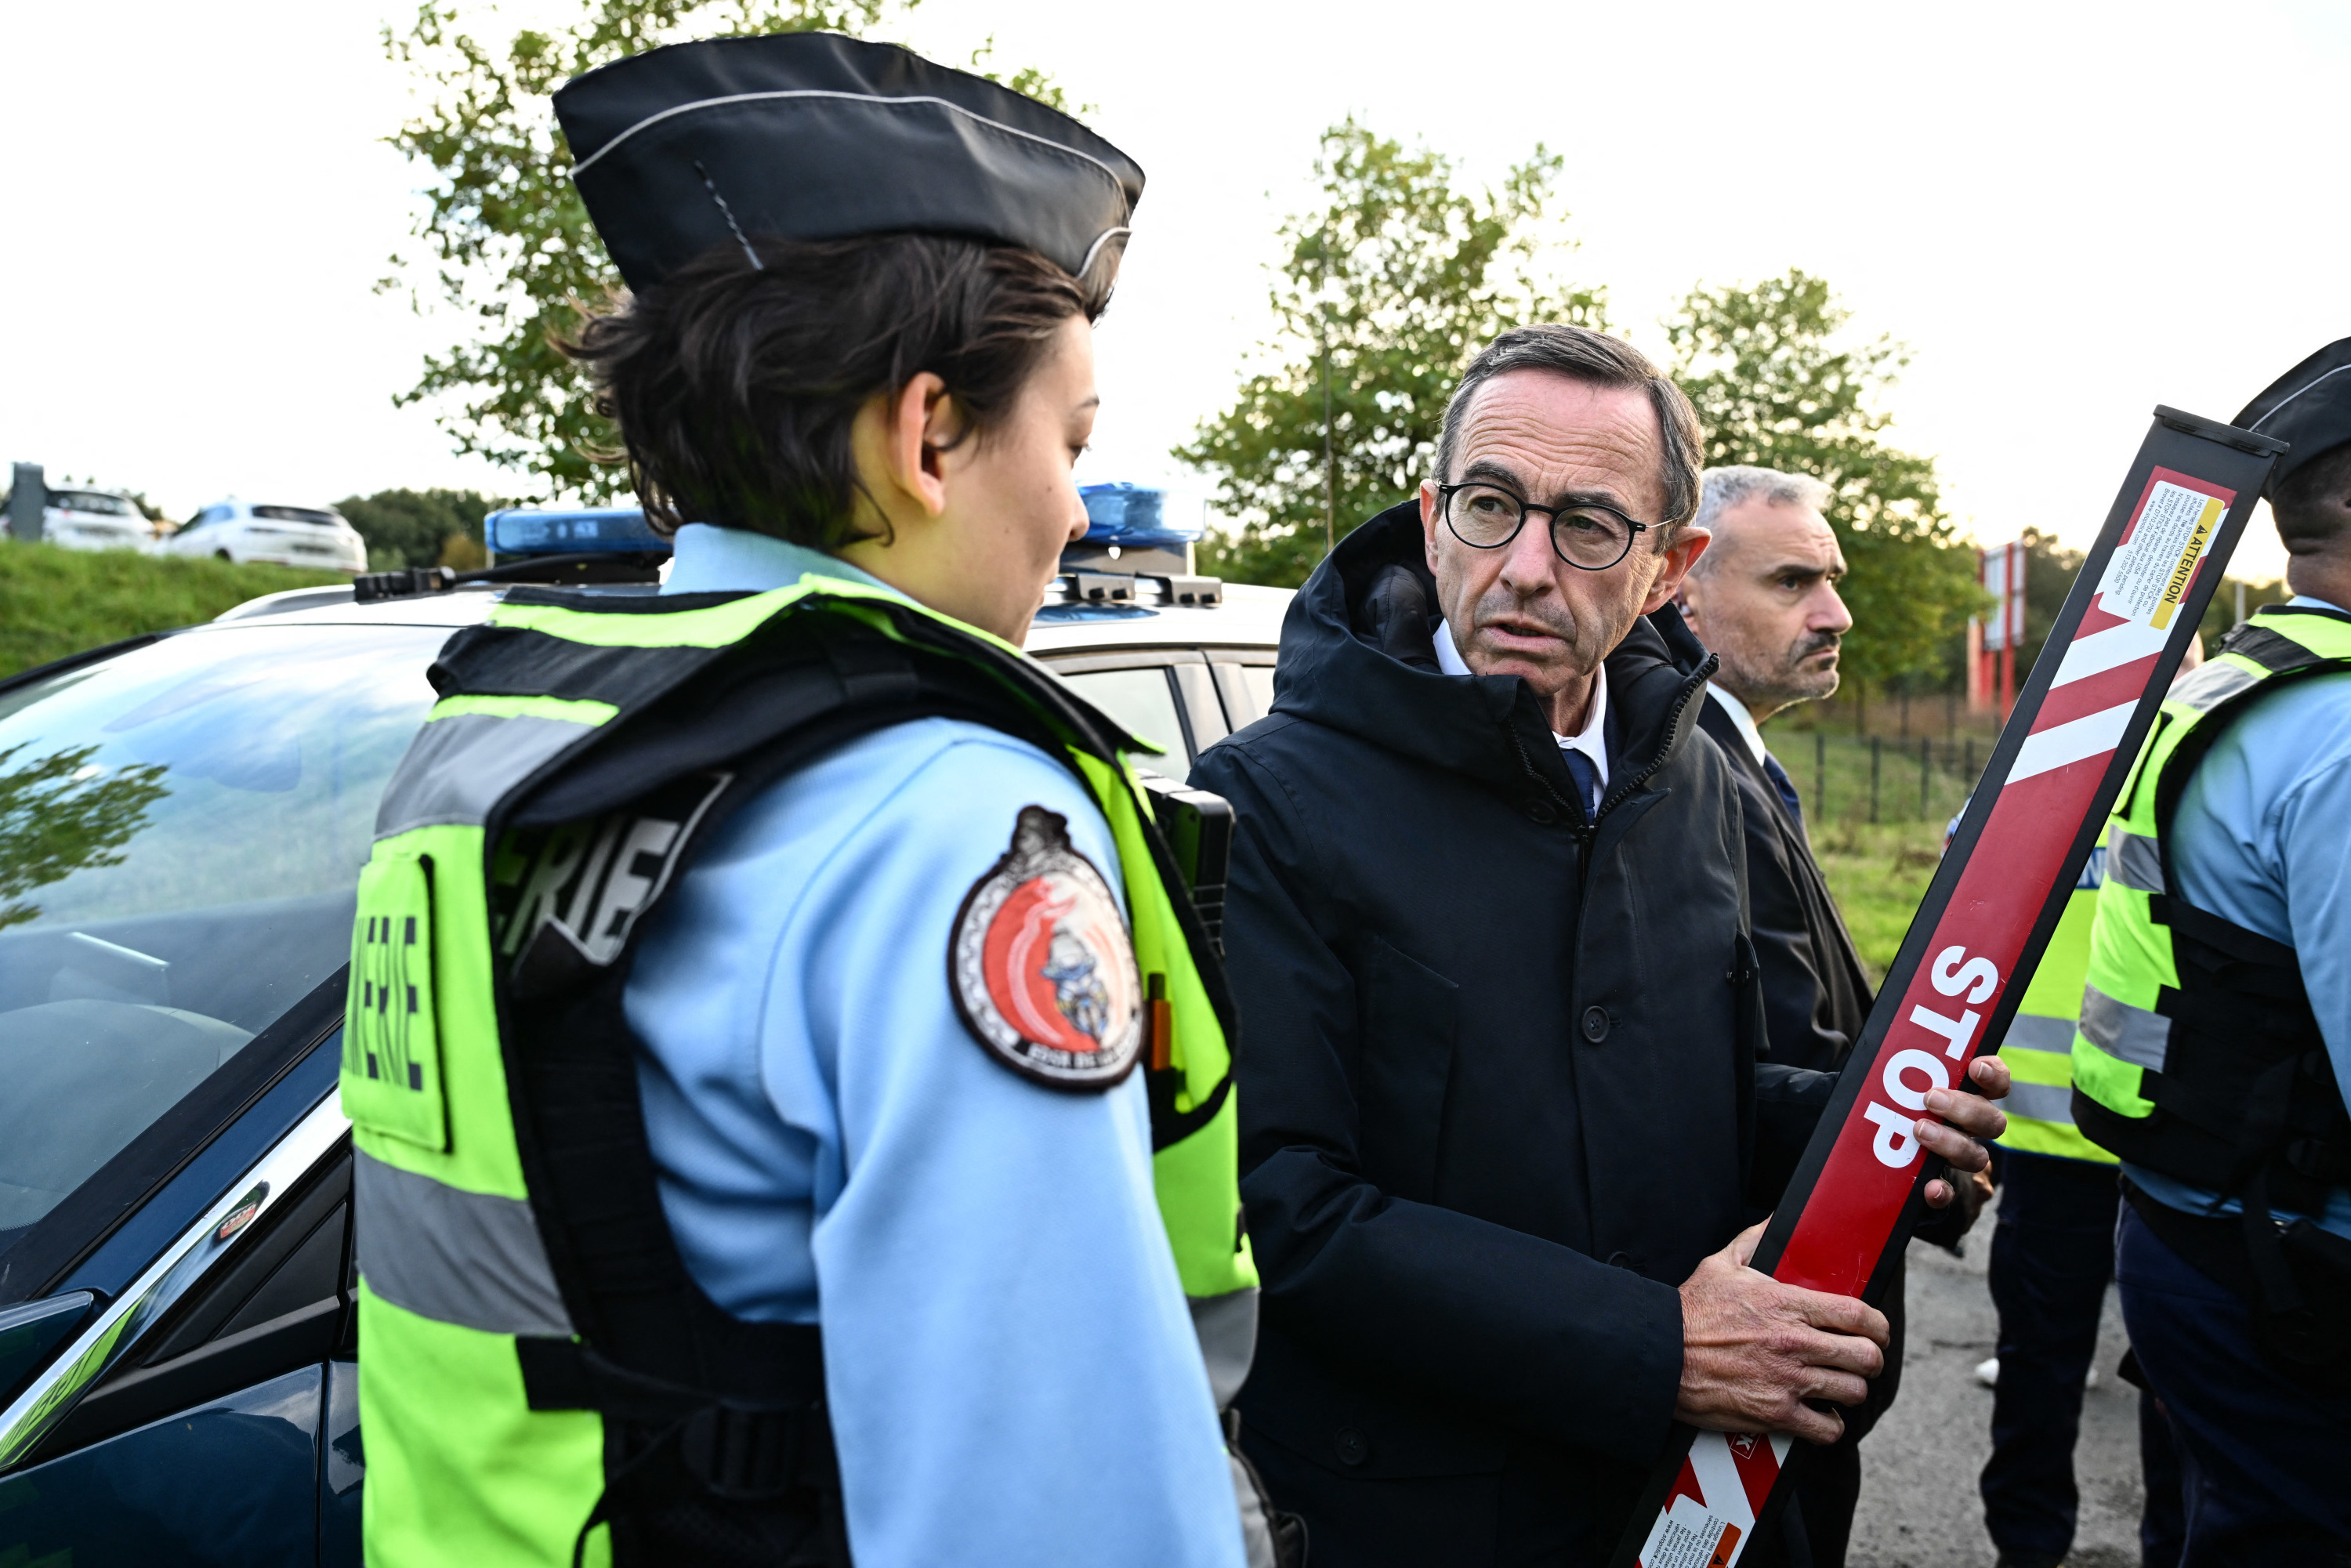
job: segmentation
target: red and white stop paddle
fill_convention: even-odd
[[[1964,1085],[1966,1066],[1988,1041],[2001,1039],[2199,621],[2283,443],[2161,407],[2006,726],[1804,1155],[1753,1256],[1751,1266],[1792,1285],[1871,1300],[1923,1207],[1917,1191],[1938,1169],[1913,1136],[1929,1090]],[[1792,1439],[1731,1435],[1677,1426],[1614,1561],[1614,1568],[1729,1568],[1788,1500]]]

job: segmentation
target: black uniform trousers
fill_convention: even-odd
[[[1992,1417],[1993,1450],[1980,1480],[1988,1533],[2001,1552],[2025,1562],[2056,1563],[2072,1549],[2079,1500],[2074,1464],[2086,1376],[2095,1355],[2105,1287],[2114,1277],[2113,1241],[2121,1192],[2112,1165],[1999,1150],[2001,1195],[1990,1260],[1990,1286],[1999,1320],[1999,1376]],[[2164,1420],[2143,1394],[2141,1459],[2147,1474],[2141,1532],[2146,1568],[2169,1568],[2179,1561],[2179,1508],[2178,1472]]]
[[[2204,1275],[2159,1238],[2127,1203],[2116,1232],[2116,1266],[2124,1315],[2140,1369],[2168,1416],[2183,1478],[2186,1530],[2179,1568],[2236,1568],[2240,1564],[2310,1564],[2314,1568],[2351,1565],[2351,1397],[2320,1392],[2270,1364],[2257,1347],[2252,1310],[2235,1291]]]

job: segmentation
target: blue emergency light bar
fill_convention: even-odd
[[[639,507],[617,507],[577,509],[505,508],[487,515],[485,527],[489,549],[499,558],[599,553],[671,553],[672,540],[654,533]],[[1084,543],[1135,549],[1181,549],[1198,540],[1204,533],[1197,498],[1158,487],[1122,482],[1082,486],[1081,494],[1091,521]]]
[[[1205,531],[1198,498],[1159,487],[1123,482],[1082,486],[1080,491],[1091,522],[1082,542],[1092,545],[1180,549],[1197,541]]]
[[[673,541],[653,532],[642,509],[633,507],[565,510],[511,508],[490,513],[485,522],[486,536],[490,551],[498,558],[590,554],[670,554]]]

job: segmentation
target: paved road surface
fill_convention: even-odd
[[[1974,1381],[1973,1367],[1994,1352],[1996,1323],[1984,1275],[1993,1217],[1989,1210],[1967,1241],[1964,1260],[1920,1244],[1911,1247],[1908,1274],[1909,1337],[1902,1388],[1896,1405],[1863,1446],[1864,1486],[1848,1568],[1991,1568],[1997,1555],[1983,1527],[1977,1479],[1990,1450],[1991,1393]],[[2140,1562],[2136,1530],[2143,1494],[2137,1439],[2137,1391],[2114,1375],[2126,1343],[2111,1287],[2101,1327],[2097,1386],[2087,1391],[2075,1464],[2082,1501],[2080,1525],[2069,1568],[2136,1568]]]

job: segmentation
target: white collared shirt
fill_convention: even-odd
[[[1748,706],[1740,699],[1721,686],[1710,682],[1708,687],[1709,695],[1731,719],[1759,767],[1763,765],[1769,754],[1764,741]]]
[[[1552,735],[1562,752],[1573,750],[1584,754],[1594,766],[1599,789],[1604,797],[1609,781],[1609,767],[1605,750],[1604,727],[1608,695],[1604,664],[1594,681],[1586,726],[1575,736]],[[1466,676],[1473,674],[1461,657],[1446,623],[1440,619],[1434,634],[1435,649],[1440,671],[1447,674]]]

